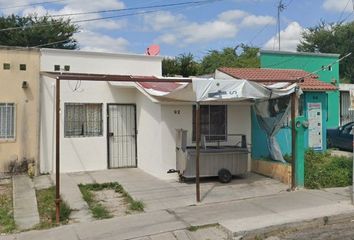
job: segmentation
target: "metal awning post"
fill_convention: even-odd
[[[296,186],[295,178],[296,174],[295,172],[296,150],[296,132],[295,125],[296,109],[296,105],[297,95],[296,91],[292,94],[291,95],[291,123],[292,149],[292,157],[291,180],[291,190],[295,190]]]
[[[198,101],[196,104],[195,118],[196,120],[196,130],[195,128],[196,136],[196,201],[199,202],[200,202],[200,173],[199,169],[200,157],[200,104]]]
[[[55,152],[56,150],[56,156],[55,160],[56,164],[55,163],[56,169],[56,194],[55,198],[56,212],[56,223],[59,224],[60,222],[60,201],[61,203],[60,196],[60,79],[58,76],[56,79],[56,105],[56,147]]]

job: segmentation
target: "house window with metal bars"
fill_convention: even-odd
[[[201,135],[204,135],[207,141],[222,141],[227,140],[227,105],[200,105],[200,123]],[[193,123],[192,140],[195,141],[196,139],[196,134],[195,129],[196,125],[195,112],[196,110],[194,105],[193,108]]]
[[[65,137],[86,137],[101,136],[103,135],[102,128],[102,104],[80,103],[65,103],[65,114],[64,133]]]
[[[15,139],[15,104],[13,103],[0,103],[0,140],[10,140]]]

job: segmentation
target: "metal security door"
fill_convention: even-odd
[[[135,105],[125,105],[109,104],[108,107],[108,158],[108,164],[109,168],[118,168],[135,167],[137,166],[136,155],[136,110]]]

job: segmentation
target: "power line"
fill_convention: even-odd
[[[29,48],[38,48],[52,45],[60,43],[62,43],[70,41],[70,39],[64,39],[66,40],[55,41],[57,42],[52,42],[44,44],[36,45],[37,46],[32,46]]]
[[[351,0],[348,0],[343,10],[342,10],[340,15],[337,21],[338,24],[342,22],[341,21],[345,11],[347,8],[349,4],[350,1],[351,3]]]
[[[64,14],[50,15],[50,17],[56,17],[75,16],[92,14],[102,13],[119,12],[124,11],[141,10],[155,8],[162,8],[167,7],[180,6],[193,4],[197,4],[205,2],[207,2],[207,0],[203,0],[199,1],[190,1],[178,3],[166,4],[152,5],[150,6],[134,7],[122,9],[115,9],[103,10],[87,12],[70,13]],[[212,0],[215,1],[217,0]]]
[[[271,25],[271,22],[270,22],[267,24],[256,33],[251,39],[251,40],[248,41],[249,44],[252,45],[254,40],[267,28]]]
[[[353,53],[351,52],[348,53],[342,57],[325,66],[326,67],[322,67],[302,77],[297,78],[297,80],[301,80],[311,76],[321,71],[323,71],[323,69],[327,69],[337,63],[338,63],[344,59],[348,57]]]
[[[157,9],[159,10],[153,10],[140,12],[136,12],[118,15],[103,17],[94,18],[81,20],[71,21],[71,23],[78,23],[96,21],[109,19],[125,17],[138,15],[142,15],[161,11],[161,9]],[[23,30],[29,28],[39,27],[43,27],[53,25],[55,25],[55,23],[49,23],[47,24],[43,24],[24,26],[16,27],[12,27],[1,29],[0,28],[0,32],[10,31],[15,30]],[[202,0],[204,1],[199,1],[187,2],[183,3],[185,7],[189,2],[189,5],[200,5],[218,1],[223,1],[221,0]],[[178,5],[174,4],[165,4],[165,7],[175,7]],[[52,16],[47,16],[50,17]]]
[[[0,10],[11,9],[16,8],[20,8],[24,7],[33,6],[45,4],[48,4],[53,3],[67,1],[65,0],[52,0],[54,1],[49,1],[34,3],[30,4],[18,5],[14,5],[6,7],[1,7]]]

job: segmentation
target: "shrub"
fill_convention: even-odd
[[[352,159],[345,157],[336,157],[332,156],[327,152],[322,153],[313,151],[314,150],[308,150],[305,154],[305,187],[313,189],[335,187],[342,187],[346,186],[351,185],[352,181]]]

